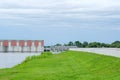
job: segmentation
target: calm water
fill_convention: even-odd
[[[78,51],[82,51],[89,52],[93,52],[99,54],[107,55],[111,56],[120,57],[120,48],[72,48],[69,50]]]
[[[0,53],[0,68],[10,68],[20,63],[26,59],[26,57],[36,55],[40,55],[40,53]]]

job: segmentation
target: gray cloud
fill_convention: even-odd
[[[120,17],[120,1],[116,0],[59,0],[61,1],[53,0],[32,0],[3,0],[5,1],[0,1],[0,21],[4,22],[0,24],[5,26],[6,24],[4,23],[8,23],[8,25],[19,26],[32,26],[47,27],[45,26],[52,27],[74,27],[89,28],[89,26],[93,27],[94,28],[102,29],[104,27],[108,28],[107,24],[108,25],[112,27],[114,26],[118,26],[119,25]],[[118,29],[118,27],[115,28]],[[109,28],[112,29],[114,28]]]

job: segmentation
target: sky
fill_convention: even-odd
[[[70,41],[76,41],[78,40],[82,42],[84,41],[93,42],[95,41],[100,42],[110,43],[117,40],[120,40],[120,0],[1,0],[0,3],[0,39],[6,39],[10,40],[14,39],[17,40],[45,40],[45,45],[53,45],[57,43],[61,43],[62,44],[66,43]]]

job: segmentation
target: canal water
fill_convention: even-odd
[[[18,64],[19,64],[27,58],[25,57],[36,55],[40,55],[40,53],[0,53],[0,69],[3,68],[10,68]]]
[[[91,52],[99,54],[111,56],[118,57],[120,58],[120,48],[72,48],[68,50],[78,51]]]

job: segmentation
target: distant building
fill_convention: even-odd
[[[34,52],[37,53],[45,51],[44,50],[44,40],[0,40],[0,52],[6,52],[4,53],[14,52],[18,52],[22,53],[27,52],[32,52],[30,53]]]

